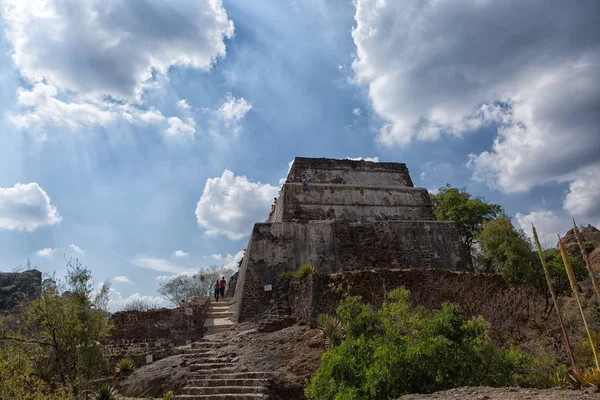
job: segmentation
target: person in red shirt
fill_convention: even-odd
[[[223,276],[220,281],[220,297],[223,298],[225,294],[225,290],[227,283],[227,282],[224,276]]]

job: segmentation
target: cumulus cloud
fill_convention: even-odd
[[[36,252],[37,255],[41,257],[52,257],[52,256],[56,250],[56,249],[49,248],[45,248]]]
[[[171,66],[181,66],[209,70],[217,58],[225,56],[226,50],[224,39],[232,36],[234,31],[233,22],[229,20],[220,0],[186,0],[174,2],[158,2],[147,0],[132,2],[126,0],[92,1],[68,0],[4,0],[2,12],[6,25],[5,35],[13,47],[13,61],[23,77],[33,83],[44,81],[54,86],[73,91],[98,95],[110,95],[116,98],[132,98],[140,92],[144,83],[150,79],[153,71],[165,74]]]
[[[362,113],[360,108],[354,108],[353,111],[352,111],[355,116],[360,116],[361,114]]]
[[[565,210],[570,214],[574,216],[584,217],[589,219],[589,221],[579,221],[585,223],[600,224],[600,168],[593,168],[586,171],[582,171],[570,184],[569,188],[569,192],[566,197],[563,205]]]
[[[195,212],[199,225],[206,229],[206,233],[210,235],[224,235],[232,240],[237,240],[249,234],[254,223],[265,219],[268,214],[271,203],[278,193],[278,188],[269,184],[263,184],[259,182],[251,182],[244,176],[235,176],[233,172],[225,170],[220,177],[209,178],[206,183]]]
[[[224,257],[220,254],[211,254],[209,257],[214,260],[222,260],[223,258]]]
[[[182,99],[177,102],[177,105],[182,108],[187,110],[191,109],[191,106],[187,103],[187,99]]]
[[[377,157],[364,157],[366,158],[360,157],[351,158],[353,157],[347,157],[348,160],[357,161],[361,161],[374,162],[378,163],[379,162],[379,158]]]
[[[184,121],[177,117],[170,117],[168,119],[169,127],[163,132],[167,135],[171,137],[182,137],[193,138],[195,131],[195,121],[191,118],[186,118]]]
[[[533,239],[532,234],[532,229],[531,224],[534,224],[538,233],[538,236],[543,247],[556,247],[558,239],[557,234],[564,235],[572,226],[571,220],[566,217],[561,217],[555,214],[553,211],[542,210],[540,211],[535,211],[525,214],[517,213],[516,216],[517,221],[521,229],[529,236]]]
[[[83,127],[99,125],[103,126],[115,122],[127,122],[137,126],[152,126],[161,131],[168,137],[193,137],[195,130],[195,121],[188,117],[184,121],[177,117],[166,117],[159,111],[153,108],[144,109],[127,103],[123,104],[79,97],[74,99],[59,99],[56,88],[45,83],[38,83],[30,90],[18,89],[17,103],[20,107],[20,112],[15,114],[8,114],[8,118],[17,128],[34,131],[40,131],[49,126],[58,127],[75,131]],[[43,140],[45,135],[40,136]]]
[[[177,250],[172,253],[172,254],[174,257],[181,258],[187,257],[189,254],[189,253],[182,250]]]
[[[124,296],[117,290],[110,287],[108,295],[109,298],[108,307],[111,312],[116,312],[120,311],[125,305],[134,301],[142,301],[147,304],[156,305],[159,307],[163,307],[168,308],[172,306],[169,301],[165,298],[161,296],[157,296],[143,295],[139,293],[134,293],[128,296]]]
[[[117,276],[113,278],[114,281],[122,283],[134,283],[126,276]]]
[[[47,194],[36,182],[25,184],[17,184],[10,188],[4,188],[0,187],[0,229],[33,231],[40,227],[44,226],[53,225],[60,222],[61,218],[55,206],[51,205],[50,198]]]
[[[225,258],[226,263],[224,264],[224,268],[236,271],[239,263],[243,257],[244,253],[244,251],[240,251],[235,254],[236,255],[227,254]]]
[[[236,122],[242,119],[246,114],[252,107],[250,103],[246,99],[242,98],[236,98],[229,94],[226,99],[226,100],[220,107],[218,111],[219,114],[222,119],[228,122]]]
[[[572,173],[599,161],[600,91],[600,43],[596,39],[600,33],[596,15],[600,14],[600,3],[592,1],[575,4],[558,0],[543,3],[515,0],[482,2],[477,0],[462,0],[457,2],[357,0],[353,37],[357,50],[353,66],[356,82],[366,86],[375,112],[386,122],[377,137],[385,146],[404,145],[414,140],[435,140],[443,134],[459,135],[485,127],[499,128],[491,150],[472,155],[470,165],[474,171],[474,177],[506,192],[523,191],[548,181],[573,181]]]
[[[71,250],[77,254],[83,254],[86,252],[83,250],[78,246],[74,244],[70,244],[69,247]]]

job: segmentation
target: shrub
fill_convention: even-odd
[[[517,349],[505,349],[494,347],[486,336],[487,324],[482,318],[467,321],[458,305],[444,302],[440,310],[431,311],[419,306],[412,306],[409,302],[409,291],[399,288],[389,293],[389,299],[378,311],[362,302],[360,297],[346,297],[337,309],[346,337],[323,354],[321,365],[305,390],[308,399],[353,399],[357,400],[397,398],[402,394],[420,392],[427,393],[459,386],[547,385],[549,377],[546,370],[538,368],[541,362]],[[545,375],[541,378],[532,373],[536,370],[543,370]]]
[[[120,359],[115,366],[115,373],[117,376],[124,377],[129,375],[134,371],[135,367],[134,363],[131,359],[125,358],[124,359]]]
[[[98,388],[98,389],[94,395],[95,400],[114,400],[118,394],[118,393],[117,389],[105,383]]]

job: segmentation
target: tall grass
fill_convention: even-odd
[[[561,254],[567,273],[572,291],[578,305],[584,325],[593,353],[597,369],[600,370],[600,361],[599,361],[595,345],[580,301],[576,278],[563,242],[559,234],[558,236],[559,240],[558,243]]]
[[[563,335],[563,338],[568,351],[574,373],[577,378],[581,375],[577,367],[573,352],[560,308],[559,307],[551,276],[545,260],[539,239],[534,225],[532,223],[532,228],[534,240],[540,259],[545,274],[546,282],[556,310]]]
[[[578,228],[574,219],[573,218],[574,229],[574,233],[584,260],[587,268],[597,297],[600,303],[600,288],[597,282],[594,271],[593,269],[587,253]]]

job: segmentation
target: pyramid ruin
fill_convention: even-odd
[[[465,271],[469,269],[468,256],[461,244],[455,223],[436,221],[428,192],[423,188],[414,188],[406,164],[298,157],[294,161],[267,222],[259,223],[254,226],[240,270],[235,293],[235,320],[240,321],[253,319],[269,308],[272,300],[271,291],[283,272],[294,271],[304,264],[312,264],[319,273],[337,273],[357,270],[402,268]]]

